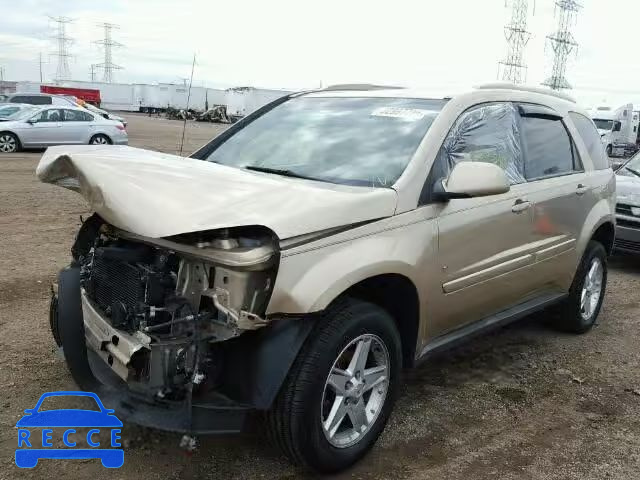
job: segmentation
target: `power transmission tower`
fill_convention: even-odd
[[[577,50],[578,43],[575,40],[570,30],[571,26],[575,23],[578,11],[582,6],[577,2],[573,0],[556,0],[556,4],[555,15],[558,19],[556,31],[547,37],[553,51],[554,55],[551,76],[545,80],[542,84],[556,90],[572,88],[565,76],[568,57],[573,52]]]
[[[72,19],[60,16],[61,17],[48,17],[57,24],[56,29],[56,33],[53,37],[57,43],[57,50],[52,55],[57,56],[58,58],[55,80],[66,80],[71,78],[68,59],[71,56],[68,52],[68,47],[73,41],[67,34],[66,25],[72,22]]]
[[[112,47],[120,47],[124,46],[120,43],[112,40],[112,30],[120,28],[117,25],[108,23],[103,23],[98,25],[104,28],[104,36],[103,40],[96,41],[95,43],[103,46],[104,52],[104,59],[103,63],[95,64],[95,66],[104,70],[104,82],[109,83],[113,82],[113,71],[117,70],[124,68],[113,63],[112,54]]]
[[[95,82],[96,80],[96,74],[95,69],[97,65],[95,64],[91,64],[90,69],[90,78],[91,82]]]
[[[526,65],[524,62],[524,49],[531,36],[530,32],[527,29],[528,7],[528,0],[511,0],[511,17],[510,22],[505,25],[504,30],[505,37],[508,45],[507,54],[504,60],[499,63],[499,67],[498,76],[503,80],[512,82],[518,84],[526,81]]]

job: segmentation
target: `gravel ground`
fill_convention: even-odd
[[[379,443],[361,464],[334,478],[347,479],[443,478],[450,479],[631,479],[640,477],[640,353],[637,340],[640,327],[640,259],[620,257],[612,259],[608,290],[599,324],[591,333],[581,336],[561,335],[542,326],[543,314],[483,337],[433,359],[418,369],[407,373],[398,405]],[[37,182],[33,172],[42,153],[32,152],[0,156],[0,270],[0,455],[0,479],[41,478],[62,475],[66,478],[169,479],[179,478],[280,479],[306,478],[304,473],[289,465],[258,435],[201,438],[200,448],[190,456],[178,448],[179,436],[128,425],[124,426],[125,464],[120,470],[105,470],[97,460],[73,461],[43,461],[33,470],[20,470],[12,463],[18,437],[14,424],[44,391],[76,389],[61,359],[57,356],[48,326],[49,283],[68,261],[70,244],[87,207],[81,197],[71,192]],[[180,141],[182,123],[128,114],[131,145],[174,153]],[[190,123],[186,133],[185,152],[190,152],[225,127]]]

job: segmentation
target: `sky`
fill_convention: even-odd
[[[0,0],[0,62],[6,80],[39,80],[39,57],[42,53],[44,81],[52,81],[56,71],[54,24],[47,16],[66,16],[74,20],[67,28],[71,38],[69,66],[74,80],[90,80],[90,65],[103,62],[103,50],[94,42],[101,39],[104,31],[97,25],[105,21],[119,25],[112,37],[124,46],[113,50],[113,61],[124,68],[115,72],[115,80],[126,83],[181,82],[190,75],[192,58],[196,55],[194,84],[211,87],[250,86],[289,89],[306,89],[338,83],[373,83],[424,88],[453,93],[498,78],[498,61],[505,57],[507,48],[503,27],[510,17],[509,0],[324,0],[318,3],[301,0],[116,0],[93,2],[85,0]],[[579,47],[569,60],[566,76],[575,89],[570,93],[587,107],[640,103],[640,66],[633,48],[638,44],[636,32],[621,21],[640,17],[640,3],[635,0],[582,0],[583,7],[572,30]],[[549,76],[553,53],[545,38],[557,28],[553,0],[529,0],[529,29],[532,36],[525,49],[528,84],[538,84]]]

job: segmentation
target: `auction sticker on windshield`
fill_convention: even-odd
[[[410,121],[417,121],[422,119],[428,115],[436,112],[424,109],[409,108],[401,107],[381,107],[374,110],[371,114],[371,116],[386,117],[398,118]]]
[[[120,468],[124,462],[124,453],[121,447],[120,437],[122,422],[113,414],[114,410],[105,408],[96,393],[77,391],[47,392],[41,396],[34,408],[25,410],[26,414],[17,422],[18,434],[18,446],[15,452],[15,464],[21,468],[34,468],[40,459],[100,459],[103,466],[107,468]],[[81,408],[69,408],[47,409],[43,402],[49,404],[62,398],[67,402],[77,403],[89,400],[89,409]]]

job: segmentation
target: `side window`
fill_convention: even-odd
[[[477,106],[466,111],[459,117],[446,138],[439,153],[438,163],[443,170],[437,177],[447,177],[451,170],[458,162],[471,161],[493,163],[504,169],[511,184],[525,183],[523,155],[520,144],[516,107],[510,103],[490,103]]]
[[[578,132],[586,147],[593,162],[595,169],[600,170],[609,168],[609,162],[607,158],[599,135],[593,121],[589,119],[581,114],[574,112],[570,112],[569,114]]]
[[[525,169],[525,176],[528,180],[532,180],[563,175],[571,173],[575,170],[582,170],[578,161],[574,169],[574,148],[567,131],[561,120],[536,117],[524,117],[521,119],[523,144],[526,152]]]
[[[10,100],[11,103],[25,103],[32,104],[31,97],[23,96],[12,96]]]
[[[64,115],[64,121],[90,121],[94,119],[88,114],[85,114],[85,112],[74,110],[64,109],[62,111]]]
[[[44,110],[34,117],[33,119],[39,123],[42,122],[58,122],[62,120],[61,111],[56,109],[47,109],[49,110]]]

